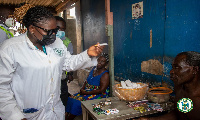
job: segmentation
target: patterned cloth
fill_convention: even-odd
[[[66,110],[66,112],[70,113],[74,115],[81,115],[82,113],[81,105],[81,101],[89,100],[98,99],[109,97],[109,86],[106,90],[106,92],[101,94],[93,95],[80,95],[80,93],[77,93],[72,96],[71,95],[68,99]],[[95,67],[94,67],[89,74],[89,75],[86,82],[87,82],[86,85],[85,89],[86,91],[90,91],[94,90],[99,89],[100,85],[100,79],[102,75],[106,72],[108,72],[108,70],[105,71],[99,75],[94,77],[93,74],[93,70],[94,72]]]

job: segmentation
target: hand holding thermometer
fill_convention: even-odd
[[[96,46],[100,46],[109,45],[106,43],[101,43],[103,44],[94,45]]]
[[[105,46],[105,45],[109,45],[107,43],[103,43],[101,44],[97,43],[97,44],[90,47],[89,48],[87,51],[87,54],[90,56],[95,56],[95,57],[100,55],[102,52]]]

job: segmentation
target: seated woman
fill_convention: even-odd
[[[77,93],[69,97],[68,100],[66,108],[66,113],[67,111],[65,118],[67,120],[73,120],[77,115],[81,115],[82,113],[81,105],[81,101],[97,99],[105,98],[109,96],[109,74],[107,68],[106,70],[106,65],[107,65],[109,61],[108,54],[104,53],[103,52],[99,58],[98,58],[97,62],[98,62],[97,66],[92,69],[89,74],[81,89],[80,88],[80,93]]]

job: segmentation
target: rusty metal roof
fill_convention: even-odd
[[[56,12],[60,12],[64,10],[65,8],[70,6],[74,3],[78,1],[79,0],[0,0],[0,4],[7,5],[18,5],[22,3],[27,3],[31,4],[35,6],[40,6],[49,7],[53,8]]]

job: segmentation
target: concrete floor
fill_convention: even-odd
[[[83,120],[83,119],[82,115],[78,115],[80,116],[77,116],[73,119],[76,120]]]
[[[78,92],[80,92],[81,86],[78,85],[78,81],[79,80],[75,79],[69,83],[67,83],[68,87],[68,91],[70,94],[74,94]]]

